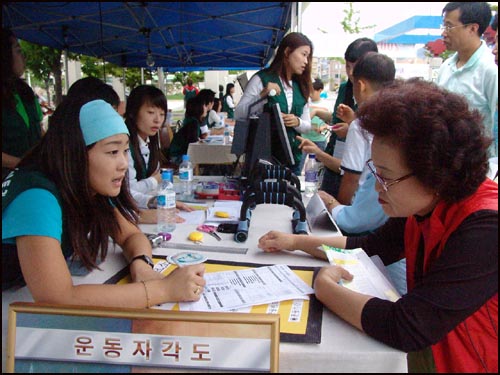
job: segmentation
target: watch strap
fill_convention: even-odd
[[[151,268],[154,268],[154,264],[152,260],[149,256],[142,254],[144,255],[140,255],[133,257],[129,264],[129,265],[133,263],[136,260],[141,260],[148,264]]]

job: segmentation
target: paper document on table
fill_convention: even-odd
[[[209,136],[203,140],[202,141],[203,143],[216,144],[223,144],[224,140],[224,136],[222,135],[211,135]]]
[[[206,285],[199,301],[193,302],[179,302],[180,311],[227,311],[255,305],[260,305],[280,301],[298,299],[309,299],[308,294],[313,294],[314,290],[300,278],[286,265],[274,265],[240,270],[205,273]]]
[[[189,202],[185,202],[185,204],[194,210],[199,210],[204,211],[208,210],[209,205],[206,203]]]
[[[322,248],[327,256],[330,264],[341,266],[351,273],[354,277],[352,281],[342,280],[342,285],[354,291],[370,295],[393,302],[397,300],[401,297],[394,285],[390,282],[361,248],[347,250],[343,250],[338,248],[322,245]]]
[[[217,200],[207,211],[207,222],[238,222],[239,220],[242,201],[230,200],[225,201],[223,200]],[[220,213],[227,213],[227,217],[219,217]]]
[[[181,224],[193,224],[198,225],[204,223],[206,214],[205,215],[205,211],[201,210],[196,210],[188,212],[189,211],[180,211],[176,213],[181,217],[185,219],[185,221]]]

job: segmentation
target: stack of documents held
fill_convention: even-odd
[[[351,273],[355,277],[350,281],[342,280],[342,284],[346,287],[352,290],[394,302],[401,297],[399,293],[395,287],[377,267],[364,250],[360,248],[345,250],[325,245],[321,245],[326,254],[330,264],[341,266]]]

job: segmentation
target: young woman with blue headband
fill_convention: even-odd
[[[137,226],[138,210],[129,192],[127,175],[129,146],[129,132],[122,118],[107,102],[88,94],[66,98],[58,107],[50,119],[49,128],[41,143],[21,161],[18,168],[8,175],[2,187],[2,289],[26,284],[36,302],[65,304],[143,308],[166,302],[198,300],[205,284],[203,264],[180,268],[166,277],[154,271],[150,263],[152,251],[149,241]],[[85,284],[75,285],[72,280],[70,269],[79,264],[89,271],[96,268],[105,258],[110,247],[109,238],[123,249],[123,254],[130,268],[131,283],[118,285]]]

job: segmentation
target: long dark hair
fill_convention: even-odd
[[[110,104],[116,109],[120,103],[120,98],[117,92],[109,85],[100,79],[95,77],[89,76],[90,77],[85,77],[78,80],[73,83],[68,90],[67,96],[84,95],[84,93],[88,93],[91,95],[96,95],[92,93],[96,91],[100,94],[98,96]]]
[[[151,106],[160,108],[164,110],[165,114],[162,124],[165,122],[168,109],[167,100],[163,92],[159,89],[153,86],[147,85],[141,85],[134,88],[131,92],[127,100],[125,116],[125,122],[130,133],[130,137],[129,141],[135,168],[137,172],[137,179],[140,180],[144,175],[148,177],[152,175],[157,169],[159,163],[165,162],[163,155],[160,151],[160,147],[159,132],[153,136],[149,137],[150,141],[149,147],[150,149],[149,164],[146,171],[144,171],[142,157],[139,144],[138,135],[138,129],[136,123],[140,108],[146,103],[149,103]]]
[[[114,205],[129,222],[136,224],[138,219],[138,210],[129,192],[128,177],[123,180],[119,195],[113,198],[93,193],[89,185],[88,152],[95,144],[86,146],[80,126],[79,115],[81,107],[91,100],[100,99],[97,92],[93,97],[87,93],[79,96],[76,92],[74,96],[68,96],[56,109],[49,121],[49,128],[41,142],[24,157],[19,166],[22,167],[29,166],[41,171],[55,184],[60,192],[62,201],[63,223],[65,230],[64,234],[74,252],[74,257],[80,260],[87,269],[98,268],[96,260],[100,249],[102,261],[106,258],[109,241],[109,236],[113,237],[119,233],[119,224],[114,214]]]
[[[13,32],[9,29],[1,28],[1,46],[2,56],[1,60],[2,74],[2,106],[13,109],[17,106],[14,97],[14,93],[18,93],[23,102],[32,102],[35,98],[35,94],[28,84],[23,80],[15,75],[13,69],[13,56],[12,52],[13,42],[13,38],[16,38]]]
[[[311,91],[311,75],[313,51],[313,45],[308,37],[301,33],[295,32],[291,32],[284,37],[279,46],[276,55],[269,68],[269,71],[276,74],[281,77],[286,84],[288,84],[286,72],[287,72],[287,58],[286,53],[292,53],[296,49],[303,46],[310,46],[310,54],[308,58],[308,63],[305,68],[303,73],[300,75],[293,74],[292,79],[297,81],[299,85],[302,94],[306,100],[308,99]]]
[[[226,91],[225,96],[231,96],[232,98],[231,89],[235,87],[234,83],[228,83],[226,86]]]
[[[185,119],[183,120],[186,120],[190,118],[194,118],[201,123],[203,121],[204,109],[204,98],[198,95],[189,99],[188,100],[186,104]]]

